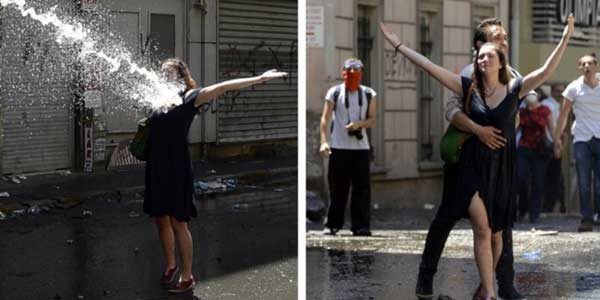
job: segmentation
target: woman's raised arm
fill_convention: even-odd
[[[524,97],[527,93],[543,84],[546,80],[550,78],[558,66],[571,36],[574,30],[574,25],[575,19],[572,13],[568,17],[567,24],[564,29],[562,38],[554,50],[547,59],[543,66],[526,75],[523,79],[523,83],[519,95],[520,99]]]
[[[273,79],[280,78],[287,76],[287,73],[283,72],[279,72],[276,70],[269,70],[259,76],[235,79],[226,81],[205,87],[200,89],[198,96],[196,97],[194,105],[198,107],[204,103],[208,102],[213,99],[220,96],[226,92],[232,90],[236,90],[251,86],[260,83],[268,81]]]
[[[460,76],[444,68],[437,65],[424,56],[417,52],[403,45],[397,35],[390,30],[382,23],[380,23],[380,28],[386,39],[393,47],[413,63],[427,72],[443,85],[452,91],[461,96],[463,95],[462,84]]]

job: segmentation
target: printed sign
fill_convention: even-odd
[[[84,145],[83,149],[84,155],[84,162],[83,171],[89,173],[93,172],[94,154],[93,128],[93,122],[85,122],[83,129],[84,140],[83,138]]]
[[[313,48],[320,48],[324,47],[324,38],[323,34],[324,30],[324,6],[307,6],[306,13],[306,27],[306,47]]]

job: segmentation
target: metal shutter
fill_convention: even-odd
[[[290,77],[284,80],[276,80],[237,92],[229,93],[221,97],[218,102],[218,119],[217,138],[218,142],[237,142],[289,138],[297,137],[297,16],[297,0],[260,1],[238,0],[221,0],[219,4],[218,39],[219,58],[218,77],[220,81],[236,78],[260,75],[264,71],[275,68],[289,73]]]
[[[61,65],[60,54],[65,55],[55,41],[51,30],[43,29],[35,22],[21,16],[13,9],[4,9],[3,14],[2,42],[0,52],[0,98],[2,102],[2,125],[4,134],[2,147],[3,173],[26,173],[71,168],[72,129],[71,110],[72,95],[70,91],[68,66]],[[23,31],[23,27],[31,29]]]

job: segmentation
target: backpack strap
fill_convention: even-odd
[[[338,100],[341,88],[341,84],[336,86],[335,87],[335,88],[333,96],[333,101],[334,105],[333,110],[335,113],[336,109]],[[334,128],[334,120],[331,121],[330,129],[330,133],[332,133]]]

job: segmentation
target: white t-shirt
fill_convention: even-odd
[[[573,142],[588,141],[594,137],[600,138],[600,84],[593,88],[584,83],[584,78],[581,77],[570,83],[564,91],[563,94],[566,100],[572,102],[573,112],[577,121],[573,129],[574,138]]]
[[[349,92],[347,99],[349,103],[347,111],[346,104],[345,85],[342,83],[339,87],[339,95],[336,102],[334,98],[335,86],[328,90],[325,100],[335,104],[335,108],[333,112],[333,129],[331,133],[330,147],[334,149],[359,150],[366,150],[370,149],[366,128],[361,128],[363,137],[360,141],[354,136],[350,136],[345,126],[349,123],[347,118],[350,117],[350,122],[354,122],[367,119],[367,113],[368,103],[366,93],[369,90],[373,99],[376,95],[375,91],[369,87],[361,86],[359,91]],[[362,91],[362,106],[359,106],[359,101],[358,92]]]
[[[551,96],[550,96],[541,102],[542,105],[548,107],[551,112],[552,123],[554,128],[556,128],[557,122],[560,112],[560,106],[561,106],[559,102]],[[550,131],[549,125],[547,128],[547,137],[552,143],[553,141],[553,135]]]

